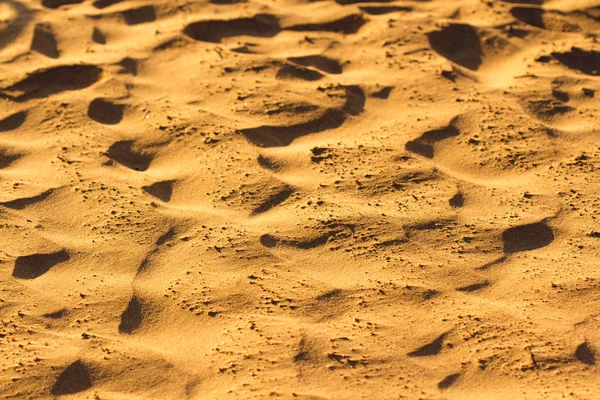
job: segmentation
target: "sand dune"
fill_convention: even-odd
[[[594,399],[600,397],[597,362],[600,353],[599,192],[600,1],[592,0],[336,0],[314,1],[0,0],[0,213],[2,220],[0,315],[0,398],[171,399],[279,398],[288,399],[563,399]]]

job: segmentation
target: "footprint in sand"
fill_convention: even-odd
[[[275,189],[272,193],[268,193],[265,199],[252,211],[251,215],[256,215],[264,213],[279,205],[287,200],[294,192],[294,188],[285,184],[280,187]]]
[[[121,74],[127,74],[135,76],[138,74],[138,60],[137,60],[133,58],[126,57],[117,64],[121,67],[121,68],[119,72]]]
[[[57,9],[63,6],[83,3],[84,0],[42,0],[42,2],[41,2],[44,7],[53,9]]]
[[[32,50],[44,55],[50,58],[58,58],[60,54],[59,54],[57,42],[52,28],[50,24],[45,23],[43,24],[37,24],[34,29],[33,39],[30,48]]]
[[[465,205],[464,197],[463,193],[459,192],[449,199],[449,203],[450,207],[455,208],[461,208]]]
[[[356,33],[367,21],[363,18],[361,14],[351,14],[341,18],[322,22],[291,24],[285,27],[281,27],[279,19],[275,16],[270,14],[258,14],[251,17],[226,20],[208,20],[196,22],[186,26],[184,33],[189,37],[196,40],[215,43],[219,43],[222,39],[239,36],[247,36],[267,38],[275,36],[283,30],[295,31],[318,32],[334,32],[348,34]]]
[[[571,69],[577,70],[585,74],[595,76],[600,75],[600,52],[591,50],[589,51],[574,47],[570,51],[564,52],[555,52],[551,55],[564,65]]]
[[[59,319],[65,316],[69,313],[67,309],[66,308],[62,308],[58,310],[53,312],[47,313],[42,315],[42,317],[52,319]]]
[[[142,190],[154,197],[155,197],[164,202],[169,202],[171,198],[173,191],[173,186],[176,181],[172,180],[168,180],[157,182],[147,186],[143,186]]]
[[[291,57],[287,59],[294,63],[307,67],[313,67],[319,70],[328,74],[342,74],[342,68],[340,64],[337,60],[329,58],[324,56],[318,55],[310,55],[312,56],[295,57]]]
[[[372,97],[384,100],[388,99],[394,88],[393,86],[386,86],[381,89],[376,91],[371,94]]]
[[[522,4],[539,5],[543,5],[546,0],[500,0],[505,3],[518,4]]]
[[[584,364],[589,365],[596,365],[596,356],[593,350],[592,350],[587,342],[583,342],[576,348],[575,355],[578,360]]]
[[[434,51],[453,62],[472,70],[477,70],[480,66],[482,62],[482,52],[480,36],[475,28],[467,24],[458,24],[454,23],[447,26],[437,31],[434,31],[428,34],[429,43]]]
[[[209,20],[196,22],[189,25],[184,29],[184,33],[193,39],[208,42],[218,43],[225,38],[239,36],[270,37],[275,36],[280,30],[279,21],[275,16],[267,14],[259,14],[252,17],[227,20]]]
[[[105,34],[98,28],[94,27],[91,38],[93,42],[103,45],[107,42]]]
[[[480,29],[468,24],[456,23],[452,23],[437,30],[428,33],[427,35],[431,48],[441,56],[458,65],[473,71],[480,71],[484,66],[493,65],[499,60],[505,60],[513,54],[517,52],[518,48],[515,44],[498,32]]]
[[[444,390],[447,389],[456,383],[456,382],[460,376],[460,374],[459,373],[455,373],[447,376],[441,381],[437,385],[440,390]]]
[[[515,253],[533,250],[547,246],[552,243],[555,237],[553,229],[544,221],[522,225],[510,228],[506,230],[502,233],[502,239],[505,253]]]
[[[407,354],[410,357],[424,357],[438,355],[442,351],[443,347],[444,340],[450,332],[445,332],[436,338],[432,341]]]
[[[130,300],[127,307],[124,311],[121,316],[121,321],[119,325],[118,330],[120,333],[131,334],[141,326],[143,318],[143,303],[137,296],[133,296]]]
[[[580,32],[584,30],[596,30],[600,28],[600,22],[588,15],[583,11],[579,11],[571,13],[566,13],[555,10],[547,10],[535,7],[515,7],[511,9],[511,14],[517,19],[525,24],[546,30],[560,32],[573,33]]]
[[[257,159],[257,162],[259,166],[263,168],[272,172],[278,172],[282,170],[283,166],[281,162],[271,157],[270,157],[263,155],[259,155]]]
[[[122,2],[123,0],[97,0],[92,3],[94,7],[99,9],[103,9]]]
[[[18,129],[25,121],[28,115],[27,111],[21,111],[10,115],[1,120],[0,121],[0,132],[5,132]]]
[[[21,158],[22,154],[13,151],[2,149],[0,149],[0,169],[3,169],[8,167],[14,162],[20,158]]]
[[[21,198],[5,202],[0,203],[2,206],[16,210],[21,210],[29,206],[37,203],[47,199],[54,193],[55,189],[49,189],[37,195],[29,197]]]
[[[8,98],[19,102],[37,98],[41,98],[67,91],[72,91],[86,88],[99,81],[102,75],[102,69],[94,65],[68,65],[39,70],[34,72],[22,80],[8,87],[0,89],[0,94]]]
[[[33,16],[33,12],[21,1],[9,0],[2,0],[0,3],[0,50],[10,46],[18,39],[25,28],[29,26],[29,23]]]
[[[301,23],[295,24],[285,27],[286,30],[295,31],[320,32],[333,32],[347,34],[353,34],[358,32],[359,30],[367,21],[361,13],[356,13],[345,16],[341,18],[328,21],[308,23]]]
[[[404,12],[409,12],[413,10],[413,8],[409,6],[359,6],[359,9],[364,12],[371,15],[382,15],[391,13]]]
[[[419,138],[410,141],[406,143],[405,148],[406,150],[420,155],[427,158],[433,158],[435,154],[434,147],[436,143],[449,138],[454,137],[459,135],[459,130],[457,126],[460,117],[455,117],[447,127],[442,128],[425,132]]]
[[[296,190],[293,186],[289,185],[284,182],[269,175],[262,174],[254,179],[250,180],[244,184],[243,190],[235,190],[220,199],[229,207],[239,208],[246,212],[251,216],[258,216],[267,212],[279,206],[284,203],[294,194]]]
[[[20,256],[16,258],[12,276],[16,278],[29,280],[37,278],[45,274],[52,268],[58,264],[68,261],[70,257],[68,252],[65,250],[61,250],[53,253],[41,253],[24,256]]]
[[[91,102],[88,108],[88,116],[96,122],[107,125],[115,125],[121,122],[125,107],[124,105],[115,103],[107,99],[101,98],[97,98]]]
[[[323,78],[324,76],[323,74],[313,69],[300,66],[296,65],[285,65],[277,71],[276,79],[297,79],[307,81],[316,81]]]
[[[485,288],[489,287],[491,284],[491,282],[487,280],[480,282],[460,287],[456,289],[457,291],[462,292],[466,292],[468,293],[478,291]]]
[[[122,13],[124,20],[127,25],[136,25],[156,21],[157,17],[154,7],[150,6],[144,6],[142,7],[136,8],[124,11]]]
[[[562,101],[551,98],[544,98],[538,99],[524,98],[521,103],[523,109],[534,118],[548,124],[559,124],[563,121],[579,117],[576,115],[572,115],[576,112],[575,108],[565,104]],[[554,92],[553,96],[557,96]]]
[[[301,250],[306,250],[316,248],[324,245],[328,243],[330,236],[334,235],[332,233],[309,238],[298,239],[290,238],[278,238],[270,234],[265,234],[260,237],[259,241],[263,246],[268,248],[272,248],[276,247],[280,245],[295,248]]]
[[[119,164],[136,171],[146,171],[149,167],[154,158],[153,154],[138,148],[135,142],[127,140],[128,141],[122,141],[116,142],[112,145],[110,147],[106,153],[108,157]]]
[[[340,127],[347,119],[350,115],[355,116],[363,112],[366,99],[364,92],[359,86],[344,86],[346,100],[344,104],[341,108],[331,108],[327,109],[318,117],[314,120],[298,124],[283,126],[270,126],[266,125],[255,128],[242,129],[240,132],[244,135],[249,142],[260,147],[281,147],[289,145],[296,139],[300,137]]]
[[[61,372],[51,390],[51,394],[55,396],[61,396],[79,393],[87,390],[92,387],[92,383],[91,372],[88,366],[80,360],[77,360]]]

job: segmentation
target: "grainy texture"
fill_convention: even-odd
[[[600,349],[600,140],[599,108],[600,72],[600,0],[301,1],[297,0],[128,1],[108,0],[0,0],[0,398],[163,399],[395,399],[600,399],[597,361]]]

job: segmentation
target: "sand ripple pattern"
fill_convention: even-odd
[[[600,5],[591,0],[382,0],[267,1],[257,0],[125,1],[117,0],[0,0],[0,243],[0,398],[267,399],[445,398],[599,398],[600,385],[593,377],[600,350],[600,274],[598,269],[600,190],[599,94],[600,88]]]

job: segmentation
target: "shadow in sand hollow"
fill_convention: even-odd
[[[15,17],[8,23],[4,29],[0,30],[0,50],[11,44],[20,34],[25,29],[32,17],[32,12],[21,2],[13,0],[0,0],[0,5],[6,4],[13,9],[15,13]]]

